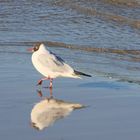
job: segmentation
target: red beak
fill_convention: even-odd
[[[27,51],[32,52],[33,52],[34,48],[32,47],[33,48],[28,48]]]

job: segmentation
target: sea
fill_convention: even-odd
[[[140,140],[140,0],[0,0],[0,139],[3,140],[90,140]],[[49,81],[44,81],[42,86],[36,86],[38,80],[43,77],[36,71],[32,65],[31,58],[31,53],[26,50],[30,47],[33,47],[37,42],[41,42],[45,44],[47,49],[51,51],[63,59],[76,70],[92,75],[92,77],[82,77],[82,79],[59,78],[53,79],[53,89],[43,88],[49,85]],[[75,104],[84,108],[74,107]],[[47,103],[40,105],[45,102]]]
[[[39,42],[45,43],[48,49],[52,51],[62,58],[77,70],[99,77],[103,77],[107,79],[113,79],[117,81],[133,83],[140,85],[140,1],[130,0],[60,0],[0,0],[0,54],[1,62],[5,61],[7,57],[16,59],[26,67],[26,56],[30,55],[27,51],[28,48]]]

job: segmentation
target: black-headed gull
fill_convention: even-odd
[[[41,85],[44,80],[50,80],[50,83],[49,88],[52,88],[53,83],[52,82],[54,78],[59,77],[67,77],[76,78],[80,78],[81,75],[90,77],[92,76],[75,70],[72,67],[65,63],[65,61],[61,58],[55,54],[50,51],[48,51],[43,43],[38,43],[33,47],[27,50],[33,52],[32,57],[32,62],[34,66],[37,70],[38,71],[45,77],[38,81],[38,85]]]

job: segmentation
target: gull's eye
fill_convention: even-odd
[[[35,48],[34,46],[34,51],[36,51],[40,48],[37,46]]]

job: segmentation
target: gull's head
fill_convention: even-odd
[[[45,45],[42,43],[36,43],[32,48],[28,48],[28,51],[32,52],[36,52],[40,50],[45,48]]]

